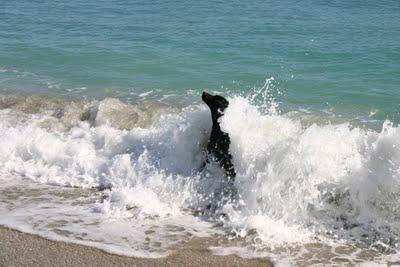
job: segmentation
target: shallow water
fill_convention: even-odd
[[[282,109],[290,110],[306,109],[316,111],[327,110],[343,115],[381,120],[389,119],[395,123],[399,122],[399,116],[400,23],[400,3],[394,0],[354,2],[335,1],[328,3],[320,1],[254,1],[250,3],[241,1],[154,1],[147,3],[120,0],[116,1],[40,1],[0,1],[0,88],[20,91],[54,93],[81,96],[135,98],[149,91],[149,97],[160,98],[171,95],[185,95],[187,90],[200,91],[206,89],[223,91],[242,92],[261,85],[266,77],[275,77],[275,88],[283,93],[278,100]]]

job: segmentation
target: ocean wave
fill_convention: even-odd
[[[252,97],[232,96],[230,104],[221,120],[221,126],[231,137],[231,151],[237,175],[234,185],[225,182],[223,171],[215,164],[210,163],[204,169],[205,156],[204,152],[211,126],[210,114],[204,105],[189,105],[181,110],[152,103],[134,105],[110,98],[99,101],[65,101],[35,97],[21,98],[2,96],[0,103],[0,171],[4,176],[23,177],[37,183],[85,188],[102,188],[102,199],[82,206],[83,222],[93,214],[102,214],[115,219],[122,218],[174,223],[174,219],[194,217],[201,221],[217,225],[226,233],[249,240],[242,248],[263,251],[284,246],[320,242],[332,244],[347,244],[371,247],[386,253],[396,253],[399,245],[400,191],[400,129],[386,120],[380,131],[356,127],[347,122],[329,123],[306,123],[292,114],[279,114],[276,105],[255,105]],[[122,238],[109,241],[119,248],[124,247],[124,233],[104,226],[101,230]],[[94,231],[87,231],[85,239],[99,238]],[[197,224],[179,226],[191,228],[192,235]],[[128,231],[129,222],[125,222],[124,231]],[[10,210],[2,212],[7,218]],[[199,227],[208,233],[207,227]],[[130,246],[142,246],[138,242]]]

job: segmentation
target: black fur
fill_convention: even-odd
[[[236,173],[232,161],[232,157],[229,151],[230,139],[229,135],[221,130],[218,120],[223,114],[224,110],[228,107],[229,103],[224,97],[217,95],[214,96],[203,91],[202,100],[207,104],[211,111],[212,120],[213,124],[211,133],[207,148],[208,153],[213,155],[215,158],[225,170],[227,175],[228,180],[234,180]]]

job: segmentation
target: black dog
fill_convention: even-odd
[[[227,175],[228,180],[232,180],[233,181],[236,175],[232,161],[232,157],[229,151],[230,140],[229,135],[221,130],[218,120],[223,114],[223,111],[228,107],[229,103],[224,97],[217,95],[214,96],[203,91],[202,100],[207,104],[211,111],[212,121],[213,122],[212,129],[209,141],[207,148],[208,153],[212,154],[215,158],[225,170]]]

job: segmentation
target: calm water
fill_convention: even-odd
[[[168,94],[185,94],[190,89],[196,92],[204,89],[245,93],[255,86],[261,86],[266,78],[275,77],[273,87],[282,94],[275,94],[282,110],[295,110],[303,108],[377,120],[389,119],[395,122],[400,121],[400,1],[392,1],[167,1],[152,1],[148,3],[137,1],[19,1],[0,0],[0,88],[32,92],[50,92],[59,94],[128,97],[152,90],[155,98]]]

